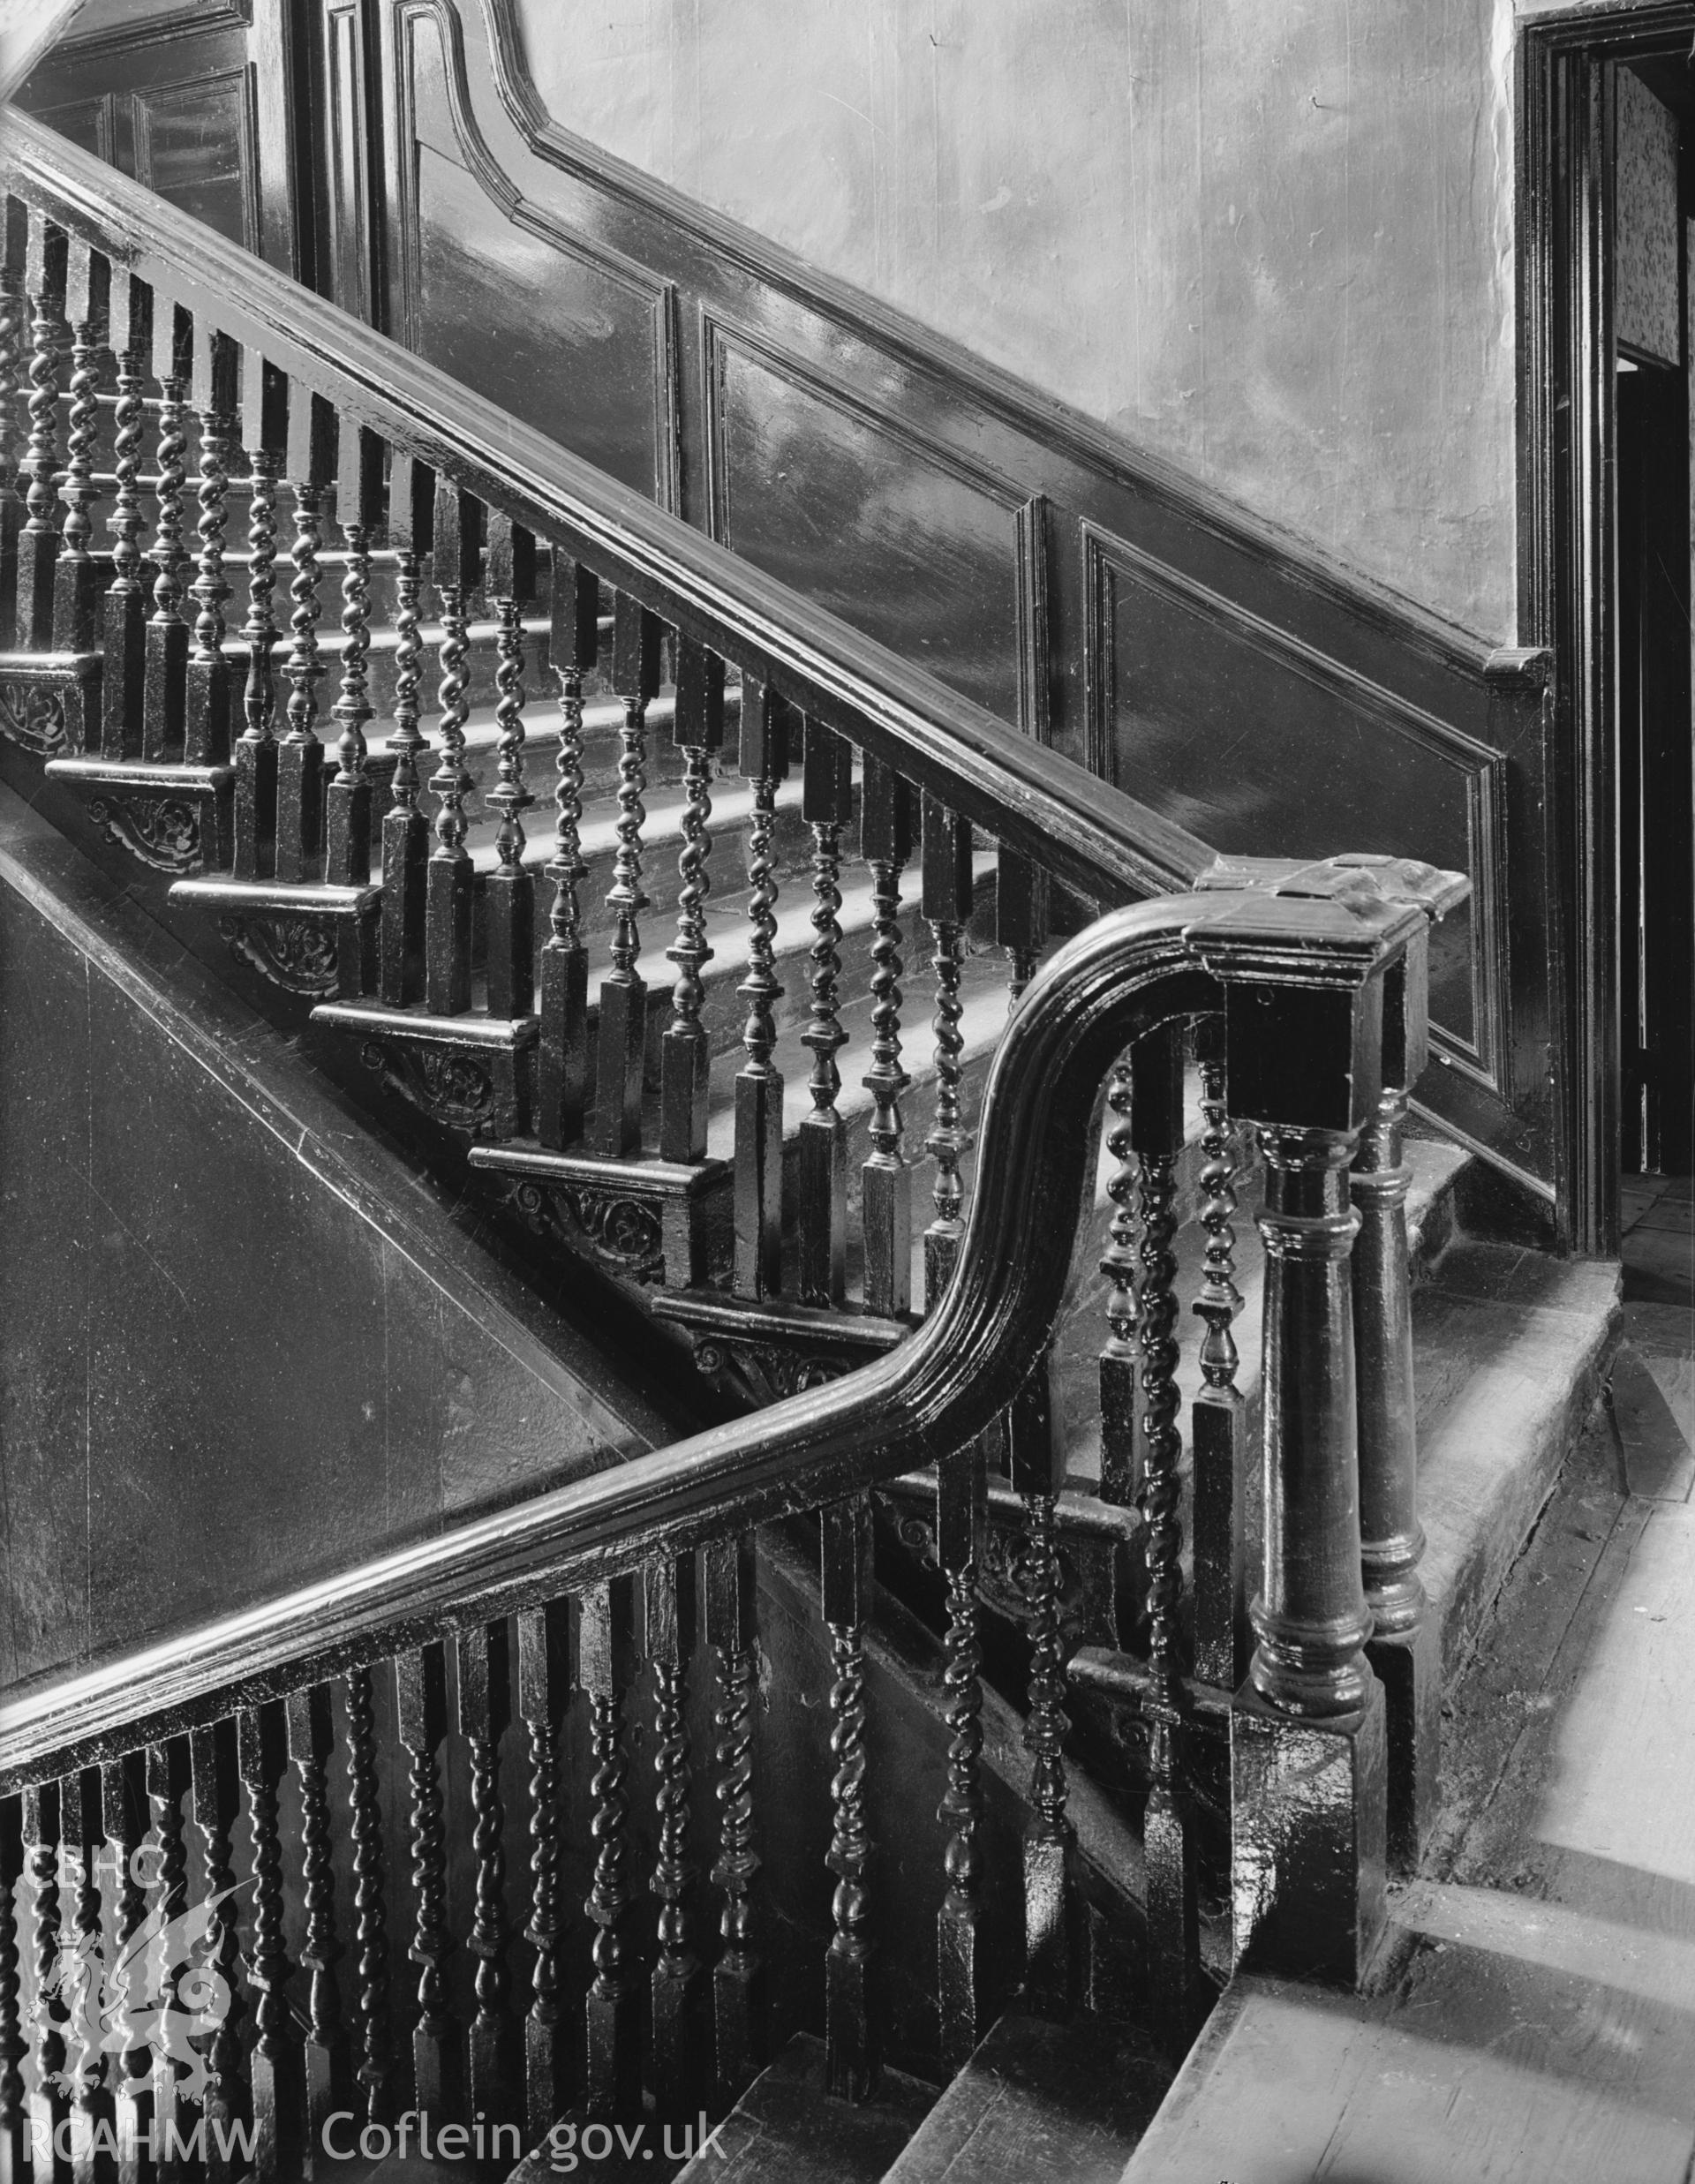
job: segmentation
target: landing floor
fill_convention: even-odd
[[[1396,1908],[1412,1943],[1390,1992],[1365,2000],[1245,1982],[1222,2008],[1126,2174],[1132,2184],[1686,2184],[1695,2171],[1695,1748],[1688,1671],[1695,1643],[1695,1312],[1646,1299],[1626,1304],[1627,1343],[1613,1381],[1613,1400],[1586,1435],[1482,1637],[1457,1714],[1445,1724],[1450,1784],[1447,1841]]]

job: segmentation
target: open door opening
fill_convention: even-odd
[[[1690,1302],[1695,1252],[1688,1180],[1695,1168],[1695,772],[1691,761],[1690,264],[1695,225],[1695,75],[1686,59],[1666,56],[1621,64],[1616,83],[1613,310],[1616,478],[1615,832],[1619,1091],[1620,1226],[1629,1291],[1668,1302]]]

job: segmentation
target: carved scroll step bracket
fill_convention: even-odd
[[[233,770],[224,765],[64,757],[49,761],[45,770],[49,778],[72,784],[84,799],[89,817],[109,840],[152,869],[177,877],[197,872],[224,862],[230,843]]]
[[[557,1153],[508,1145],[474,1146],[470,1156],[472,1167],[500,1180],[508,1204],[537,1235],[589,1256],[611,1270],[644,1284],[692,1281],[706,1255],[705,1221],[708,1201],[728,1177],[727,1164],[714,1159],[693,1164]]]
[[[51,759],[83,749],[89,724],[100,721],[102,655],[83,652],[45,654],[0,651],[0,736],[37,757]]]
[[[849,1308],[816,1307],[779,1301],[747,1302],[717,1293],[669,1293],[654,1300],[654,1314],[684,1329],[690,1340],[696,1367],[717,1389],[756,1409],[843,1376],[893,1348],[911,1331],[911,1322],[876,1316]]]
[[[1060,1564],[1060,1623],[1066,1646],[1116,1647],[1123,1643],[1137,1613],[1136,1547],[1144,1522],[1136,1508],[1105,1503],[1068,1489],[1058,1495],[1055,1508],[1055,1533]],[[986,1523],[976,1585],[978,1600],[987,1611],[1022,1629],[1029,1624],[1030,1608],[1020,1567],[1028,1533],[1028,1514],[1023,1499],[1010,1485],[991,1476],[985,1488]],[[928,1569],[940,1570],[936,1534],[937,1485],[935,1472],[924,1469],[888,1481],[876,1492],[897,1542]]]
[[[375,977],[376,922],[380,902],[380,887],[242,881],[229,877],[210,877],[177,881],[170,892],[170,903],[213,914],[232,955],[283,990],[309,998],[359,990]]]
[[[437,1016],[353,1000],[324,1003],[313,1012],[312,1023],[358,1041],[360,1059],[437,1121],[476,1139],[522,1135],[529,1126],[531,1053],[538,1043],[540,1019],[533,1015],[508,1018],[475,1014]]]

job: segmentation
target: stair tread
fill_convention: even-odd
[[[676,2184],[701,2184],[708,2177],[724,2184],[877,2184],[937,2101],[935,2088],[893,2069],[884,2068],[873,2099],[855,2105],[831,2097],[824,2088],[824,2043],[811,2035],[797,2034],[739,2100],[711,2147],[700,2150],[682,2172]]]
[[[1033,2178],[1065,2178],[1068,2184],[1117,2184],[1171,2082],[1174,2070],[1141,2034],[1122,2026],[1087,2019],[1063,2025],[1011,2013],[999,2019],[941,2096],[883,2179],[883,2184],[1022,2184]]]
[[[1444,1664],[1451,1675],[1555,1482],[1560,1465],[1593,1404],[1620,1325],[1619,1272],[1616,1262],[1556,1260],[1533,1251],[1465,1241],[1453,1246],[1414,1297],[1413,1326],[1420,1446],[1419,1512],[1428,1540],[1420,1571],[1442,1633]]]

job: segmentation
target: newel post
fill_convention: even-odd
[[[1418,911],[1384,901],[1361,874],[1323,864],[1283,877],[1260,901],[1229,912],[1199,940],[1202,955],[1225,984],[1232,1113],[1259,1126],[1264,1155],[1263,1530],[1260,1585],[1250,1612],[1255,1647],[1231,1717],[1233,1949],[1239,1965],[1355,1984],[1384,1924],[1386,1744],[1383,1698],[1364,1651],[1374,1627],[1362,1582],[1353,1305],[1350,1261],[1360,1220],[1350,1201],[1348,1169],[1381,1096],[1385,975],[1421,920]]]
[[[1362,1131],[1351,1179],[1351,1196],[1361,1224],[1352,1261],[1364,1590],[1375,1628],[1367,1652],[1385,1697],[1388,1748],[1389,1859],[1395,1871],[1414,1870],[1434,1816],[1438,1776],[1442,1683],[1440,1634],[1418,1570],[1426,1541],[1417,1514],[1417,1455],[1412,1311],[1406,1209],[1411,1173],[1403,1158],[1409,1089],[1419,1079],[1428,1054],[1426,1007],[1428,935],[1420,929],[1384,980],[1383,1091]]]

